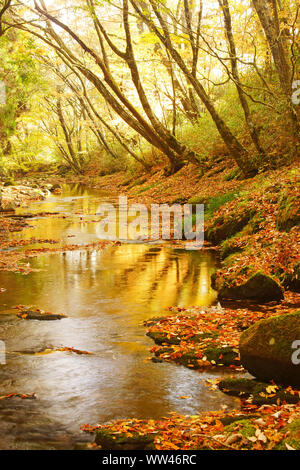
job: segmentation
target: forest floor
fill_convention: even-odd
[[[186,309],[171,306],[169,315],[146,322],[147,334],[157,343],[151,350],[154,356],[148,359],[158,362],[172,361],[197,370],[196,374],[207,369],[225,368],[236,377],[243,369],[240,362],[238,346],[241,332],[259,320],[296,311],[300,307],[299,282],[299,170],[295,164],[279,169],[266,171],[251,179],[243,180],[232,163],[220,160],[214,162],[204,174],[193,165],[186,166],[176,174],[166,178],[163,168],[157,168],[149,175],[130,176],[123,172],[98,177],[93,169],[80,176],[41,176],[27,180],[57,183],[80,183],[118,195],[127,195],[130,200],[148,205],[152,203],[204,203],[206,208],[205,236],[209,246],[218,248],[220,256],[220,265],[214,277],[215,286],[221,294],[221,306],[213,307],[207,313],[200,307]],[[300,449],[300,391],[291,387],[285,387],[272,383],[266,383],[259,393],[260,399],[255,401],[252,394],[241,394],[241,409],[229,412],[224,410],[193,416],[182,416],[174,413],[159,420],[145,420],[129,419],[98,426],[84,425],[82,429],[96,434],[95,447],[108,445],[110,449],[141,448],[171,449],[229,449],[233,450]],[[272,281],[273,298],[247,298],[244,288],[259,272]],[[31,254],[10,253],[0,251],[0,269],[22,272],[26,274],[31,271],[25,259]],[[2,248],[13,247],[14,240],[8,237],[9,233],[22,230],[27,220],[16,220],[0,216],[1,229],[0,241]],[[218,380],[208,382],[206,386],[216,389],[219,385]]]

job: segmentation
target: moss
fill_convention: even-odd
[[[276,220],[276,226],[279,230],[288,232],[295,226],[300,224],[300,218],[299,201],[297,197],[293,195],[287,193],[281,197],[280,204]]]
[[[300,450],[300,419],[296,419],[291,423],[286,426],[282,431],[283,433],[287,433],[287,436],[276,446],[275,450],[287,450],[286,444],[296,450]]]
[[[59,314],[51,314],[53,313],[47,314],[37,311],[24,310],[17,314],[17,316],[27,320],[31,320],[48,321],[60,320],[67,317],[65,316],[67,315]]]
[[[144,187],[137,191],[137,194],[142,194],[142,193],[154,188],[160,185],[161,184],[159,181],[158,183],[154,183],[150,185]]]
[[[144,184],[147,180],[147,178],[145,177],[144,177],[137,179],[132,185],[131,183],[130,189],[136,186]]]
[[[231,434],[233,433],[237,433],[241,434],[244,438],[255,436],[256,429],[254,425],[252,424],[250,419],[243,419],[238,421],[227,426],[225,426],[224,431]],[[251,446],[250,442],[249,444],[249,448]]]
[[[254,216],[254,211],[249,211],[246,207],[238,214],[232,213],[226,217],[222,216],[216,217],[208,227],[205,234],[207,240],[217,246],[221,242],[232,237],[242,230],[248,223],[250,219]]]
[[[211,347],[213,346],[206,348],[203,352],[203,353],[207,358],[209,362],[215,361],[213,362],[217,365],[223,365],[225,366],[236,365],[240,364],[238,359],[239,355],[238,352],[231,347],[230,346],[226,347]]]
[[[237,169],[234,169],[225,175],[222,179],[222,181],[231,181],[235,179],[240,175],[240,171],[239,168],[235,168]]]
[[[180,338],[178,337],[168,337],[167,334],[162,333],[158,332],[149,332],[145,335],[147,336],[154,340],[155,343],[159,345],[161,345],[165,343],[168,344],[172,345],[176,345],[180,344]]]
[[[188,202],[188,198],[184,197],[176,197],[172,202],[172,204],[186,204]]]
[[[13,178],[10,177],[6,179],[4,183],[4,185],[5,187],[10,186],[15,186],[16,184]]]
[[[242,248],[236,244],[236,242],[235,238],[230,238],[230,239],[223,241],[221,245],[220,254],[222,260],[226,259],[227,258],[233,254],[235,254],[239,253],[243,251],[243,248]]]
[[[250,234],[254,234],[260,231],[263,223],[265,222],[265,217],[259,212],[257,212],[249,221],[247,225],[245,227],[243,233]]]
[[[197,350],[191,350],[177,357],[171,358],[173,361],[186,367],[191,367],[198,369],[202,367],[201,361],[204,357],[208,361],[212,363],[212,365],[221,366],[239,365],[238,355],[237,351],[230,347],[214,347],[210,346],[203,350],[202,351],[202,357],[200,358]],[[164,356],[166,354],[168,361],[175,350],[171,347],[160,347],[155,353],[156,358],[154,358],[154,362],[157,362],[157,358],[164,360]]]
[[[189,199],[188,202],[190,204],[195,204],[193,205],[200,204],[206,204],[208,198],[204,196],[198,195],[199,196],[195,196]]]
[[[218,336],[219,335],[215,332],[209,333],[201,333],[188,338],[188,339],[181,335],[168,337],[168,333],[158,332],[148,332],[146,335],[152,339],[153,339],[156,344],[160,345],[165,344],[174,345],[178,345],[183,340],[191,342],[197,343],[201,342],[201,340],[209,338],[214,338]]]
[[[283,403],[295,404],[299,402],[299,397],[288,392],[282,387],[277,385],[275,390],[267,391],[267,388],[272,384],[251,379],[243,378],[234,378],[232,379],[226,379],[221,381],[218,385],[221,391],[229,395],[241,398],[252,398],[252,403],[258,406],[261,406],[267,404],[277,404],[278,402]]]
[[[253,275],[243,284],[239,286],[229,286],[224,283],[222,286],[218,286],[219,298],[228,299],[238,300],[242,299],[246,299],[263,302],[267,302],[272,300],[276,300],[278,301],[283,299],[283,291],[281,287],[273,278],[261,272],[258,272]]]
[[[160,322],[164,320],[166,320],[167,317],[154,317],[152,318],[151,318],[144,323],[145,325],[151,327],[149,326],[153,326]]]
[[[247,415],[231,416],[230,415],[220,419],[221,423],[225,426],[228,426],[233,423],[247,419],[247,420],[259,418],[261,416],[257,414],[249,415],[248,413]]]
[[[239,346],[243,366],[254,376],[262,380],[274,380],[277,382],[296,386],[300,385],[300,365],[293,364],[292,357],[293,351],[292,346],[294,342],[299,340],[300,336],[300,310],[293,313],[269,318],[258,322],[242,333]]]
[[[154,440],[156,435],[154,434],[141,435],[137,433],[132,433],[130,436],[125,434],[115,434],[107,429],[97,430],[96,433],[95,442],[104,450],[148,450],[155,449]]]

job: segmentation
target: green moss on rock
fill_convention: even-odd
[[[275,382],[298,386],[300,385],[300,366],[293,363],[292,359],[293,351],[292,346],[294,342],[300,340],[300,311],[294,313],[266,319],[258,322],[242,333],[239,346],[242,365],[254,376],[259,379],[265,381],[274,380]]]
[[[154,440],[156,435],[154,434],[141,435],[137,433],[134,433],[130,436],[123,434],[117,434],[105,429],[100,430],[96,431],[95,441],[97,445],[101,446],[102,450],[115,450],[119,451],[128,450],[148,450],[155,449]]]
[[[286,426],[282,431],[288,435],[276,446],[275,450],[287,450],[288,446],[292,447],[295,450],[300,450],[300,419],[296,419],[291,423]]]
[[[145,335],[147,336],[154,340],[154,342],[158,345],[166,344],[173,345],[179,345],[182,340],[188,341],[191,342],[198,343],[205,339],[210,338],[214,338],[218,336],[218,333],[214,332],[208,333],[200,333],[193,336],[190,336],[188,339],[181,335],[174,336],[170,336],[166,333],[160,332],[154,332],[150,331]]]
[[[228,347],[209,347],[204,350],[203,354],[206,356],[208,361],[210,362],[215,361],[213,362],[217,365],[231,366],[229,365],[239,365],[240,362],[238,358],[239,358],[239,353],[231,347],[227,346]]]
[[[237,433],[241,434],[245,438],[254,436],[256,431],[256,427],[252,424],[250,419],[243,419],[226,426],[225,425],[224,431],[228,432],[229,433]],[[249,445],[250,447],[250,442]]]
[[[202,356],[199,355],[197,350],[191,350],[185,353],[180,356],[171,357],[172,361],[173,361],[186,367],[192,367],[196,369],[203,367],[201,362],[205,357],[205,360],[211,362],[215,366],[223,366],[238,365],[240,364],[238,352],[233,348],[229,346],[225,347],[210,346],[202,350]],[[155,357],[154,362],[157,362],[157,358],[162,359],[167,358],[165,359],[170,359],[171,355],[174,353],[174,349],[171,347],[160,347],[155,353]]]
[[[218,290],[219,292],[219,298],[225,299],[244,300],[242,299],[252,300],[260,302],[267,302],[273,300],[279,301],[283,299],[283,291],[281,287],[274,279],[267,275],[263,273],[258,272],[253,275],[243,284],[239,286],[229,286],[224,283]]]
[[[211,224],[206,231],[205,236],[206,240],[210,242],[215,245],[219,244],[223,241],[231,237],[242,230],[246,226],[250,220],[254,216],[254,212],[246,208],[238,214],[233,213],[225,217],[224,216],[220,216],[214,219]]]
[[[231,379],[225,379],[220,382],[218,386],[221,391],[229,395],[247,399],[251,396],[253,404],[260,406],[267,404],[277,404],[278,402],[283,403],[295,404],[299,402],[299,397],[290,393],[280,386],[276,386],[277,388],[270,391],[267,390],[272,384],[251,379],[243,378],[235,378]]]
[[[276,225],[279,230],[288,232],[295,226],[300,224],[300,206],[298,198],[296,196],[289,194],[284,194],[281,199],[279,209],[276,220]]]

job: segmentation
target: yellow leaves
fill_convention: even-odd
[[[274,394],[272,393],[276,394],[277,389],[278,391],[278,386],[274,385],[271,385],[266,388],[266,392],[269,394]]]
[[[144,44],[155,44],[159,43],[159,39],[158,39],[156,34],[151,32],[145,32],[141,35],[141,39]]]

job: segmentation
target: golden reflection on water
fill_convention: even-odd
[[[211,373],[195,375],[194,371],[171,364],[157,364],[145,361],[153,344],[146,336],[141,321],[166,314],[164,309],[169,306],[211,305],[216,299],[216,293],[210,288],[210,276],[215,264],[214,255],[206,251],[187,251],[183,249],[173,249],[164,244],[129,244],[107,247],[102,252],[78,250],[54,254],[44,254],[30,260],[32,267],[39,270],[26,276],[0,271],[0,286],[6,289],[0,297],[0,339],[4,340],[8,351],[40,350],[46,347],[56,348],[64,346],[90,351],[94,355],[80,356],[66,352],[43,355],[7,354],[7,366],[0,369],[0,396],[20,390],[23,394],[37,392],[38,400],[23,400],[18,409],[7,409],[5,401],[0,401],[0,420],[5,426],[0,432],[0,447],[5,448],[9,439],[19,448],[17,431],[21,422],[23,439],[29,439],[33,429],[38,437],[41,449],[47,447],[50,426],[56,432],[57,424],[78,434],[80,425],[87,422],[94,423],[122,417],[161,417],[172,411],[189,414],[208,409],[218,409],[224,403],[231,407],[237,406],[233,399],[206,387],[203,380],[212,377]],[[18,212],[58,211],[69,216],[65,218],[54,217],[30,220],[31,227],[17,235],[21,238],[59,238],[62,243],[86,243],[97,239],[96,226],[92,221],[99,203],[108,196],[79,188],[66,188],[61,197],[53,197]],[[68,315],[66,319],[50,322],[29,321],[16,319],[15,311],[7,311],[16,304],[33,305],[45,310]],[[184,395],[190,395],[192,400],[180,400]],[[82,197],[73,198],[78,191]]]
[[[147,298],[148,305],[151,311],[173,305],[177,305],[186,307],[196,305],[204,306],[211,305],[216,299],[216,294],[211,288],[210,276],[214,267],[214,258],[211,253],[200,251],[188,251],[168,248],[162,244],[130,244],[125,244],[104,250],[101,256],[102,275],[107,279],[106,288],[112,297],[117,293],[120,284],[126,284],[124,295],[128,300],[133,302],[138,299],[143,291],[143,299]],[[46,212],[59,212],[59,216],[54,216],[29,220],[31,227],[17,235],[21,238],[58,239],[61,245],[70,244],[86,244],[98,239],[97,226],[97,213],[101,202],[112,202],[106,194],[78,185],[64,187],[62,196],[52,196],[45,201],[31,205],[30,213]],[[89,278],[92,281],[99,266],[99,257],[93,252],[68,252],[64,254],[62,265],[57,263],[56,269],[66,272],[72,267],[65,264],[84,263],[84,268],[90,272]],[[23,208],[18,213],[29,211]]]

